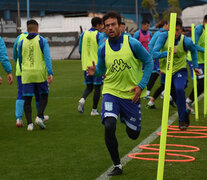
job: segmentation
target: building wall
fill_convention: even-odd
[[[183,25],[184,27],[188,26],[192,26],[190,25],[193,24],[197,25],[201,23],[202,23],[203,19],[203,18],[207,13],[207,5],[201,5],[203,6],[198,6],[186,8],[186,9],[182,11],[182,15],[181,17],[183,21]]]
[[[82,26],[83,30],[84,31],[90,28],[91,26],[91,17],[72,17],[68,18],[63,16],[64,15],[58,15],[54,16],[36,17],[32,18],[35,19],[39,24],[39,32],[80,32],[80,26]],[[23,32],[26,31],[26,21],[27,21],[26,17],[22,18],[21,17],[22,30]]]

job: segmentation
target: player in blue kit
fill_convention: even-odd
[[[122,166],[120,160],[118,149],[118,142],[115,134],[116,128],[116,124],[119,114],[121,122],[125,123],[126,127],[126,131],[129,137],[134,140],[138,138],[141,128],[141,110],[140,97],[146,96],[146,90],[144,90],[150,77],[153,65],[152,59],[150,55],[140,42],[133,38],[122,34],[120,30],[121,16],[115,12],[109,12],[102,18],[109,37],[102,46],[98,49],[98,62],[96,67],[94,61],[92,66],[87,67],[87,74],[90,75],[101,76],[105,74],[102,95],[103,93],[102,112],[102,122],[105,127],[105,142],[114,165],[114,169],[107,175],[113,176],[122,174]],[[144,74],[142,71],[142,62],[144,65]]]
[[[145,48],[149,53],[149,49],[148,45],[152,37],[152,35],[151,31],[149,31],[150,22],[149,21],[144,19],[142,22],[142,26],[140,30],[136,31],[133,37],[141,42],[141,43]]]
[[[13,58],[16,63],[16,68],[17,86],[17,96],[15,110],[16,122],[16,126],[19,127],[23,127],[23,123],[22,119],[24,106],[24,98],[22,90],[22,86],[21,73],[18,56],[18,46],[20,42],[28,36],[28,34],[29,33],[25,32],[21,34],[16,38],[13,48]],[[35,92],[36,107],[38,111],[38,107],[39,105],[40,95],[37,93],[39,92]],[[43,122],[45,123],[49,118],[49,116],[45,115],[44,118]]]
[[[92,60],[94,60],[96,64],[98,60],[98,48],[103,42],[104,44],[104,38],[102,33],[100,32],[103,28],[103,24],[102,19],[98,17],[95,17],[91,19],[92,28],[88,30],[81,34],[81,35],[79,43],[79,52],[81,55],[82,70],[84,71],[84,76],[85,80],[84,84],[86,85],[86,89],[85,89],[81,98],[79,101],[78,110],[81,113],[85,112],[84,111],[84,106],[86,99],[90,93],[94,90],[93,103],[93,107],[91,112],[91,116],[101,115],[100,114],[97,109],[99,100],[100,98],[101,91],[101,87],[103,83],[103,77],[99,77],[89,76],[86,73],[87,66],[91,66],[92,64]]]
[[[32,98],[37,91],[40,97],[40,101],[38,107],[37,118],[36,116],[35,123],[42,129],[47,128],[43,122],[44,116],[44,111],[47,105],[48,99],[49,88],[48,83],[52,83],[53,79],[53,75],[51,59],[49,46],[47,40],[38,34],[38,25],[37,21],[33,20],[27,21],[27,26],[28,36],[19,43],[18,51],[18,55],[20,67],[22,74],[22,88],[25,102],[24,105],[25,116],[26,116],[28,126],[27,128],[28,132],[33,130],[32,115],[32,109],[31,104]]]
[[[205,36],[205,25],[207,22],[207,15],[205,15],[203,21],[203,23],[196,26],[195,31],[195,42],[198,54],[198,69],[199,69],[201,73],[198,77],[197,75],[197,83],[198,97],[204,90],[204,60]],[[186,104],[193,112],[192,105],[193,101],[194,103],[194,90],[193,88],[189,96],[186,100]],[[192,70],[192,63],[190,62],[191,72]]]
[[[169,27],[168,21],[164,20],[160,21],[156,26],[156,28],[159,28],[159,30],[155,32],[148,45],[150,54],[152,53],[153,49],[154,46],[156,41],[161,33],[168,31]],[[154,63],[153,70],[149,81],[147,87],[147,96],[151,95],[150,94],[151,89],[153,88],[154,84],[159,76],[160,75],[159,66],[159,59],[154,59],[153,61]]]
[[[200,72],[197,67],[198,67],[197,60],[197,52],[196,48],[191,39],[187,37],[182,34],[182,23],[181,19],[177,18],[176,23],[175,43],[174,54],[173,66],[172,73],[172,83],[171,94],[177,106],[179,118],[179,126],[180,130],[186,130],[189,125],[190,121],[189,120],[189,116],[190,110],[186,108],[185,101],[185,93],[184,89],[186,84],[187,79],[187,75],[186,62],[187,51],[191,51],[193,67],[197,75],[201,74],[200,73]],[[160,68],[161,72],[165,73],[166,71],[166,67],[168,44],[168,32],[166,32],[161,34],[155,44],[153,51],[153,58],[160,58]]]

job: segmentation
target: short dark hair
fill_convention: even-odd
[[[106,13],[103,17],[103,22],[105,23],[106,20],[110,18],[116,18],[118,22],[119,26],[121,23],[121,18],[120,14],[114,11],[110,11]]]
[[[165,25],[169,23],[168,22],[167,20],[161,20],[157,25],[156,23],[156,28],[161,28]]]
[[[142,21],[142,25],[149,24],[150,24],[150,21],[146,19],[143,19]]]
[[[176,21],[176,26],[184,27],[182,25],[182,20],[179,18],[177,18]]]
[[[125,22],[121,22],[121,25],[126,25]]]
[[[97,27],[95,26],[100,25],[102,24],[102,19],[98,17],[94,17],[91,19],[91,23],[93,27]]]
[[[206,21],[207,21],[207,15],[205,15],[203,20]]]
[[[37,25],[38,27],[38,22],[36,20],[32,19],[27,21],[27,26],[30,25]]]

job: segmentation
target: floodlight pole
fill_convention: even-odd
[[[136,8],[136,23],[138,27],[138,0],[135,0]]]
[[[95,0],[93,0],[93,11],[95,14]]]
[[[15,25],[17,25],[16,29],[18,34],[22,33],[21,32],[21,25],[20,12],[20,5],[19,0],[17,0],[17,24]]]
[[[27,0],[27,20],[31,19],[30,18],[30,0]]]

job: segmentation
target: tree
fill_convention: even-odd
[[[159,19],[159,15],[156,10],[156,4],[155,0],[143,0],[142,3],[142,7],[147,8],[149,9],[152,16],[156,21]]]
[[[168,9],[164,11],[162,15],[163,15],[163,19],[168,20],[170,19],[170,13],[177,13],[177,17],[180,17],[182,12],[181,8],[179,6],[179,0],[168,0],[168,5],[169,3]]]

